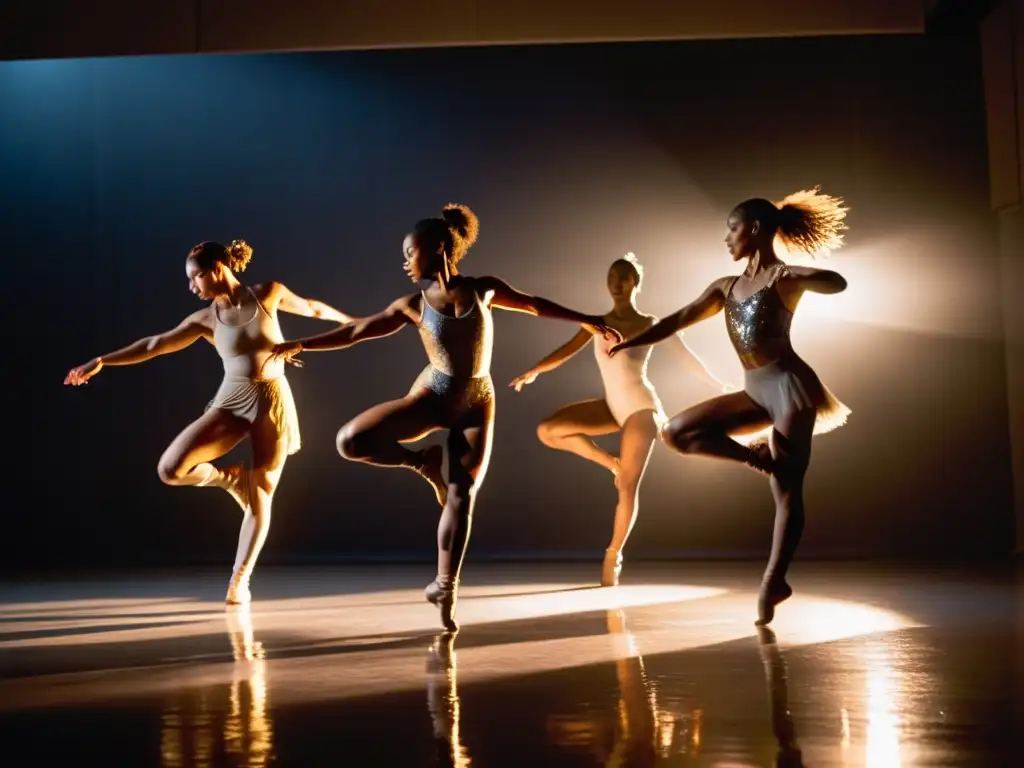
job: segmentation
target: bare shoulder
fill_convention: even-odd
[[[205,331],[212,332],[215,326],[215,315],[214,315],[212,304],[204,307],[194,312],[183,319],[179,326],[180,328],[191,327],[197,327],[201,328]]]
[[[265,303],[272,302],[279,299],[285,288],[283,283],[276,281],[269,281],[263,283],[255,284],[248,287],[252,292],[260,301]]]
[[[390,304],[386,310],[389,313],[399,313],[404,315],[417,322],[422,311],[422,294],[419,292],[405,295],[397,299]]]

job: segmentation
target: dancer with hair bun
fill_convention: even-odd
[[[276,316],[279,311],[342,323],[351,318],[323,302],[298,297],[282,283],[272,282],[251,286],[242,285],[237,276],[250,262],[253,248],[240,239],[226,246],[206,240],[193,248],[185,260],[189,290],[208,305],[185,318],[177,327],[163,333],[148,336],[114,352],[97,357],[67,373],[64,384],[82,386],[106,367],[133,365],[187,348],[201,337],[214,345],[224,364],[224,379],[203,415],[183,430],[172,442],[158,462],[158,475],[164,483],[177,486],[216,487],[228,492],[244,512],[235,562],[226,597],[227,604],[247,604],[251,599],[250,578],[270,527],[272,499],[288,456],[297,452],[301,444],[297,411],[281,360],[272,357],[273,346],[284,339]],[[239,465],[220,468],[210,463],[229,452],[248,436],[254,449],[252,469]]]
[[[720,396],[687,409],[670,420],[662,430],[662,439],[676,451],[736,461],[769,475],[776,510],[772,547],[758,597],[758,624],[770,624],[777,605],[793,594],[785,578],[804,528],[803,482],[810,458],[812,436],[843,426],[850,411],[821,382],[813,370],[792,349],[789,326],[803,292],[834,294],[846,289],[846,280],[835,271],[786,265],[775,252],[776,238],[787,248],[812,255],[841,247],[847,209],[842,200],[813,190],[794,193],[778,204],[758,197],[739,204],[728,217],[725,242],[734,261],[747,260],[743,274],[717,279],[693,302],[639,335],[612,348],[611,356],[630,348],[654,344],[724,309],[728,333],[744,370],[744,391]],[[742,444],[733,438],[769,429],[771,440]]]
[[[440,217],[422,219],[406,237],[403,245],[404,271],[421,290],[398,299],[384,310],[369,317],[358,319],[332,332],[279,345],[275,353],[288,360],[302,352],[343,349],[357,343],[392,335],[408,325],[418,328],[429,363],[404,397],[374,406],[343,425],[337,436],[337,449],[344,458],[383,467],[401,467],[414,471],[429,483],[442,510],[437,539],[437,576],[425,590],[426,599],[440,608],[442,625],[451,632],[458,628],[454,617],[461,567],[470,534],[474,502],[485,475],[490,452],[494,418],[494,392],[490,371],[493,344],[492,309],[498,308],[580,323],[586,332],[618,341],[622,338],[600,317],[570,310],[545,299],[521,293],[497,277],[468,277],[457,268],[476,238],[480,227],[476,216],[467,206],[452,204],[445,207]],[[416,451],[403,446],[438,430],[448,430],[448,478],[442,475],[443,448],[438,446]]]
[[[610,544],[605,551],[600,582],[604,587],[618,585],[622,567],[622,551],[638,516],[638,493],[654,443],[665,418],[661,403],[646,373],[652,348],[639,349],[611,358],[608,354],[610,345],[602,339],[594,339],[594,351],[605,392],[604,398],[581,401],[566,405],[542,421],[537,428],[538,439],[549,447],[574,453],[607,469],[614,475],[618,496]],[[633,253],[611,263],[607,276],[607,284],[614,306],[604,317],[605,321],[628,339],[650,328],[658,319],[637,309],[636,296],[642,288],[643,268]],[[582,330],[571,339],[514,380],[511,385],[518,391],[535,381],[540,374],[552,371],[574,356],[590,341],[592,335]],[[725,389],[686,345],[680,333],[676,347],[691,372],[720,392]],[[621,432],[619,455],[614,456],[597,446],[591,437]]]

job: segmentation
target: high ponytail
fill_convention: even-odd
[[[824,195],[817,187],[812,190],[804,190],[791,194],[777,204],[777,228],[778,236],[788,250],[798,250],[812,256],[818,253],[826,254],[841,247],[843,243],[843,232],[846,228],[845,219],[848,209],[841,198]]]
[[[425,239],[432,250],[440,244],[448,256],[450,268],[454,266],[463,258],[470,247],[476,242],[479,232],[479,220],[475,213],[466,205],[452,203],[445,206],[442,211],[441,217],[424,219],[416,223],[413,231],[419,237]]]

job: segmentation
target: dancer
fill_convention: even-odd
[[[477,237],[479,221],[468,207],[454,204],[443,208],[442,217],[420,220],[404,241],[404,272],[423,290],[400,298],[380,313],[352,322],[330,333],[277,345],[275,353],[289,360],[301,352],[342,349],[362,341],[388,336],[409,325],[417,327],[430,361],[405,397],[374,406],[344,425],[337,435],[337,449],[346,459],[387,467],[402,467],[415,471],[431,485],[443,510],[438,530],[438,563],[436,579],[425,589],[426,599],[439,607],[443,625],[451,631],[457,628],[454,616],[460,570],[471,527],[473,504],[484,477],[489,457],[494,417],[494,392],[489,370],[493,347],[492,307],[580,323],[589,333],[622,339],[602,318],[569,310],[545,299],[523,294],[496,277],[468,277],[459,273],[457,266]],[[442,475],[443,450],[439,445],[417,452],[403,446],[440,429],[448,429],[448,483]]]
[[[775,768],[804,768],[803,760],[789,704],[788,689],[788,672],[786,663],[779,648],[774,632],[768,626],[759,626],[758,631],[759,651],[764,668],[769,697],[772,728],[777,744],[775,759]]]
[[[661,403],[647,375],[647,366],[652,351],[649,347],[611,358],[607,355],[609,344],[602,339],[594,342],[595,356],[605,389],[605,398],[570,403],[542,421],[537,430],[540,441],[551,448],[572,452],[613,472],[618,493],[611,541],[605,552],[601,578],[602,587],[618,585],[622,567],[622,550],[636,520],[638,512],[638,491],[658,432],[665,419]],[[606,277],[614,307],[604,317],[605,322],[628,339],[650,328],[658,319],[637,310],[636,299],[643,281],[643,267],[631,253],[612,263]],[[591,335],[583,330],[510,383],[517,391],[534,382],[539,375],[554,370],[578,353],[591,340]],[[683,362],[694,374],[719,391],[726,389],[690,350],[680,335],[674,348],[682,354]],[[613,456],[596,445],[590,437],[619,432],[621,436],[619,456]]]
[[[809,462],[812,435],[843,426],[850,410],[836,399],[791,347],[789,332],[794,311],[804,291],[828,294],[844,291],[847,281],[835,271],[786,265],[778,258],[773,244],[777,236],[787,248],[814,254],[841,246],[846,210],[841,199],[823,195],[817,189],[793,194],[777,205],[761,198],[743,202],[728,216],[726,243],[734,261],[748,260],[743,275],[722,278],[712,283],[698,299],[637,336],[610,349],[613,356],[626,349],[657,343],[682,329],[725,310],[727,330],[745,371],[745,391],[723,395],[695,406],[673,417],[662,430],[663,440],[677,451],[737,461],[769,475],[776,509],[772,548],[758,598],[758,624],[769,624],[776,606],[793,594],[785,578],[804,527],[803,481]],[[733,438],[757,432],[770,428],[770,442],[756,441],[745,447]]]
[[[282,361],[271,359],[272,347],[284,339],[276,316],[279,311],[343,323],[351,318],[326,304],[297,296],[281,283],[273,282],[248,287],[235,276],[247,267],[253,250],[245,241],[235,240],[227,247],[209,240],[194,247],[186,258],[186,274],[191,292],[210,304],[185,318],[175,329],[141,339],[117,351],[97,357],[67,373],[64,384],[82,386],[107,366],[133,365],[184,349],[202,337],[214,345],[224,364],[224,379],[204,414],[187,427],[172,442],[158,462],[158,475],[164,483],[177,486],[217,487],[228,492],[243,510],[243,516],[235,562],[226,597],[227,604],[245,604],[251,600],[249,581],[270,526],[272,499],[288,455],[298,452],[301,443],[296,409]],[[228,453],[248,435],[253,448],[252,470],[239,465],[219,469],[210,462]]]

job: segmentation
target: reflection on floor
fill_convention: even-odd
[[[855,566],[801,566],[793,577],[799,594],[781,608],[773,629],[757,631],[752,622],[757,573],[752,565],[692,564],[632,567],[618,589],[592,589],[590,570],[574,566],[475,566],[460,602],[461,632],[455,636],[436,633],[436,614],[420,600],[421,573],[410,568],[263,570],[254,583],[257,601],[250,609],[225,610],[219,603],[221,574],[139,575],[126,579],[0,585],[0,727],[7,753],[35,766],[91,760],[111,765],[190,767],[291,765],[598,766],[878,766],[1018,764],[1017,734],[1024,728],[1024,582],[1010,572],[967,576],[949,571],[884,571]]]

